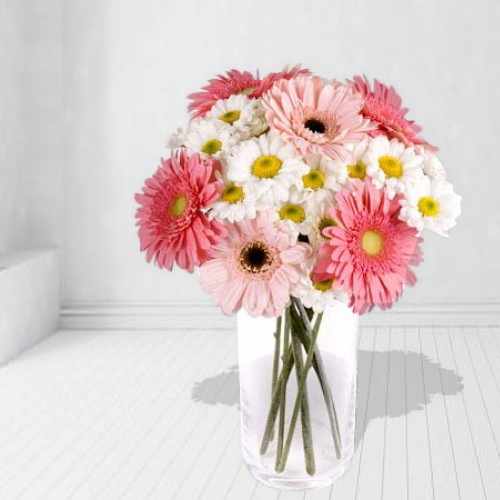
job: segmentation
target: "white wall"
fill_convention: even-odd
[[[62,0],[52,0],[48,2],[41,0],[20,1],[16,0],[0,0],[0,220],[0,254],[14,249],[52,246],[60,243],[62,205],[61,162],[63,152],[62,129],[62,45]]]
[[[419,269],[420,283],[406,294],[406,302],[477,302],[498,300],[500,270],[500,212],[498,208],[499,165],[498,160],[500,85],[500,4],[493,0],[478,0],[474,2],[440,1],[291,1],[164,1],[73,0],[65,3],[64,26],[64,81],[66,88],[66,153],[64,165],[64,302],[91,301],[145,302],[162,300],[189,301],[207,300],[193,277],[180,272],[169,274],[146,264],[139,252],[134,226],[134,194],[157,165],[167,134],[187,119],[185,94],[199,88],[210,76],[232,67],[270,71],[289,63],[301,62],[322,75],[343,78],[362,72],[397,86],[412,111],[411,116],[424,126],[426,139],[438,144],[455,186],[464,198],[462,219],[448,240],[430,236],[425,243],[425,264]]]

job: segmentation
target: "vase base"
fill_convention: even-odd
[[[343,475],[348,468],[352,457],[350,457],[337,465],[332,473],[300,478],[288,477],[284,474],[275,473],[271,474],[267,473],[261,469],[252,466],[246,463],[247,468],[255,479],[266,486],[282,490],[302,490],[324,488],[332,486],[333,483]]]

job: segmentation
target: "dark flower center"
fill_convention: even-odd
[[[312,132],[321,134],[325,133],[326,129],[325,124],[319,120],[315,119],[309,119],[305,121],[304,126],[306,128]]]
[[[273,256],[269,248],[262,242],[256,241],[248,244],[240,251],[240,266],[246,271],[252,273],[259,273],[267,270],[273,261]]]

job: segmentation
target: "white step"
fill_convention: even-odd
[[[54,332],[57,326],[60,300],[59,296],[60,282],[57,250],[42,250],[21,251],[5,255],[0,255],[0,365],[11,359],[23,351]]]

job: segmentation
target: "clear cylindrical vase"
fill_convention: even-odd
[[[326,310],[320,318],[304,308],[299,301],[294,300],[281,319],[255,318],[242,311],[238,313],[238,336],[240,391],[241,437],[243,459],[253,475],[260,481],[272,487],[295,490],[330,486],[346,470],[354,453],[358,318],[344,303],[338,302]]]

